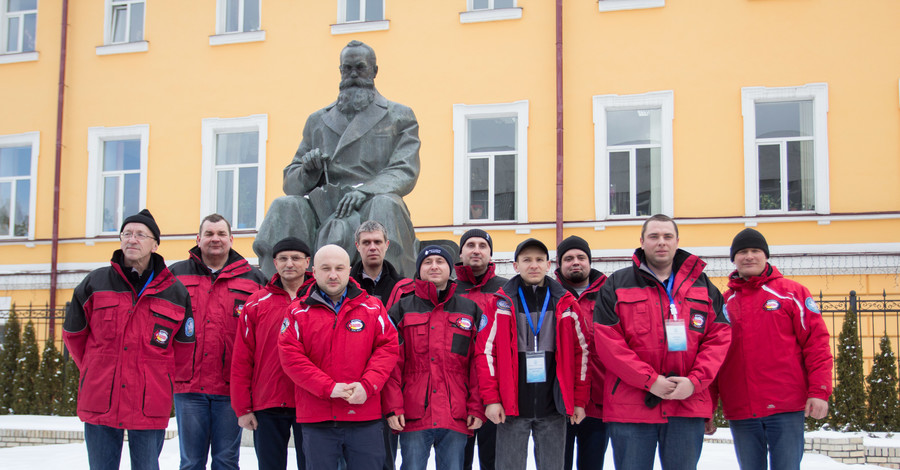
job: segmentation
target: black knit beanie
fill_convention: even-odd
[[[308,257],[312,256],[311,252],[307,244],[299,238],[293,237],[288,237],[281,240],[274,245],[272,252],[273,260],[281,251],[298,251],[303,253]]]
[[[767,242],[764,236],[756,230],[751,228],[746,228],[737,234],[733,240],[730,251],[730,257],[732,262],[734,261],[736,253],[744,249],[751,248],[756,248],[760,249],[764,252],[767,259],[768,259],[770,255]]]
[[[591,251],[587,242],[580,237],[572,235],[568,237],[559,244],[557,248],[557,265],[561,265],[561,259],[566,252],[573,249],[577,249],[583,251],[590,259],[591,255]]]
[[[151,232],[158,244],[161,242],[160,237],[160,230],[153,216],[147,209],[143,209],[137,214],[131,215],[124,220],[120,228],[120,233],[123,231],[125,226],[130,223],[140,223],[146,226]]]
[[[549,261],[549,251],[544,243],[534,238],[529,238],[520,243],[517,247],[515,251],[514,257],[514,261],[517,262],[519,254],[526,248],[531,247],[535,247],[539,249],[545,253]]]
[[[459,245],[461,253],[463,247],[469,238],[477,237],[486,240],[489,246],[491,257],[493,253],[492,251],[493,249],[492,240],[489,234],[485,231],[480,229],[475,228],[467,231],[461,237]]]
[[[444,258],[449,266],[450,270],[450,274],[452,277],[454,270],[454,261],[450,252],[449,252],[443,247],[436,245],[428,245],[419,254],[416,261],[416,272],[414,277],[419,279],[421,278],[419,274],[423,261],[429,256],[438,255]]]

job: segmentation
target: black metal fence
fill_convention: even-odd
[[[900,298],[895,297],[889,298],[884,290],[881,296],[858,296],[855,291],[850,291],[849,296],[841,299],[824,300],[821,291],[819,295],[819,306],[830,332],[832,352],[836,357],[837,353],[838,340],[846,315],[856,315],[858,320],[858,329],[860,341],[863,350],[864,368],[865,374],[869,373],[875,355],[880,352],[880,338],[886,334],[890,339],[892,349],[897,352],[900,341]]]
[[[35,306],[30,304],[26,307],[22,306],[14,306],[15,312],[23,332],[29,322],[33,323],[38,344],[40,350],[42,350],[46,340],[52,334],[57,347],[61,351],[63,351],[62,330],[62,326],[65,315],[65,306],[61,306],[51,309],[48,305],[42,306]],[[10,310],[0,310],[0,344],[5,336],[6,324],[10,314]]]

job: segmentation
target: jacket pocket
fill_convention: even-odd
[[[447,385],[448,387],[448,396],[450,403],[450,413],[452,418],[456,420],[465,420],[468,414],[467,405],[468,397],[469,393],[465,377],[453,377],[448,375]]]
[[[413,351],[417,354],[427,354],[429,350],[429,318],[428,314],[420,313],[406,313],[401,320],[401,330],[404,341],[412,343]]]
[[[125,298],[115,298],[111,296],[101,295],[95,295],[93,299],[91,318],[91,330],[95,332],[100,332],[104,340],[115,340],[118,336],[118,319],[119,315],[122,310],[119,306],[119,301]],[[122,306],[127,309],[127,305]]]
[[[222,369],[223,378],[226,384],[230,383],[232,358],[233,348],[232,344],[226,341],[224,345]]]
[[[172,406],[173,394],[173,387],[172,376],[169,370],[167,362],[156,361],[148,364],[143,370],[144,380],[144,392],[142,406],[144,415],[151,418],[168,417]]]
[[[82,374],[77,401],[77,410],[95,413],[107,413],[111,407],[113,385],[117,363],[116,357],[107,355],[96,355],[89,362]]]
[[[411,375],[407,381],[403,384],[404,411],[406,420],[420,419],[425,416],[425,411],[428,405],[430,389],[429,382],[429,374],[425,373]]]
[[[646,334],[650,332],[652,327],[652,320],[650,311],[649,300],[643,295],[620,295],[616,307],[616,312],[620,320],[624,319],[626,323],[630,320],[633,325],[634,333],[638,335]]]

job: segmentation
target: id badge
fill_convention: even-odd
[[[687,350],[686,328],[682,320],[668,320],[665,322],[666,336],[667,334],[668,351],[674,352]]]
[[[537,351],[533,352],[526,352],[526,383],[541,383],[546,381],[545,353],[542,351]]]

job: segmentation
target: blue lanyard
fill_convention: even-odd
[[[669,278],[666,284],[666,293],[668,297],[670,302],[669,306],[673,319],[677,320],[677,311],[672,294],[672,290],[674,281],[674,273],[672,273]]]
[[[544,321],[550,298],[550,289],[548,288],[545,297],[538,322],[537,329],[535,329],[526,300],[525,299],[523,291],[521,287],[518,287],[518,293],[525,313],[526,319],[532,332],[533,332],[535,338],[534,345],[537,351],[538,335],[542,327],[543,321]]]
[[[140,297],[149,284],[150,284],[154,277],[155,273],[151,269],[151,273],[149,277],[149,278],[141,290],[138,294],[138,297]]]

